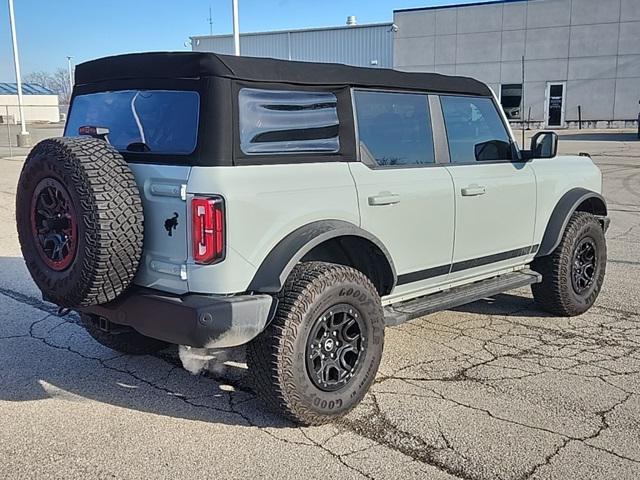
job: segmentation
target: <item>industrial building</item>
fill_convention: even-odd
[[[240,35],[240,51],[242,55],[304,61],[343,63],[356,66],[371,67],[393,68],[393,23],[385,23],[357,25],[355,17],[349,17],[347,26],[281,31],[246,33]],[[207,51],[225,54],[233,54],[233,35],[217,35],[213,36],[191,36],[191,44],[194,51]]]
[[[394,10],[392,23],[365,25],[350,25],[327,28],[241,34],[241,54],[297,60],[343,63],[362,66],[392,68],[408,71],[424,71],[473,77],[484,81],[496,92],[512,124],[524,122],[532,127],[631,127],[637,124],[640,95],[640,0],[502,0],[470,4]],[[192,49],[200,51],[233,53],[232,35],[192,37]]]
[[[23,109],[26,123],[45,122],[51,122],[55,123],[60,121],[60,110],[58,97],[56,93],[40,85],[28,83],[22,83],[23,103]],[[20,114],[20,110],[18,106],[18,92],[16,83],[0,83],[0,123],[16,124],[21,122]]]
[[[531,120],[538,126],[555,127],[576,126],[580,116],[587,126],[608,127],[634,126],[638,115],[640,95],[640,0],[505,0],[472,5],[394,11],[394,23],[397,27],[394,42],[394,68],[411,71],[429,71],[475,77],[489,84],[501,99],[511,121]],[[524,57],[524,86],[522,82],[522,57]]]

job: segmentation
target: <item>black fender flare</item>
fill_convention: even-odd
[[[549,219],[539,248],[536,257],[545,256],[551,254],[560,243],[562,236],[571,216],[578,208],[583,203],[590,200],[592,203],[591,207],[595,215],[606,217],[607,213],[607,208],[605,199],[599,193],[582,188],[574,188],[565,193],[560,199],[556,205]]]
[[[248,291],[267,293],[275,293],[281,290],[287,278],[297,263],[309,252],[315,247],[328,240],[339,237],[350,236],[360,237],[371,242],[381,250],[386,258],[393,275],[393,287],[398,279],[392,257],[382,242],[375,236],[353,224],[342,220],[322,220],[307,224],[295,230],[282,239],[271,251],[262,262],[248,287]]]

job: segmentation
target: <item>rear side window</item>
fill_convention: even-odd
[[[84,126],[109,128],[108,140],[118,151],[144,152],[166,154],[191,154],[195,149],[197,141],[199,117],[199,93],[191,91],[150,90],[123,90],[79,95],[74,98],[65,131],[65,136],[78,136],[80,127]]]
[[[366,91],[355,91],[354,95],[361,155],[365,161],[372,162],[380,166],[399,166],[431,164],[435,163],[433,140],[427,95],[419,94]]]
[[[488,98],[482,98],[451,96],[440,96],[448,140],[451,162],[456,163],[466,163],[479,161],[513,160],[513,153],[510,138],[492,100]]]
[[[240,145],[242,151],[247,155],[266,154],[309,153],[334,153],[339,151],[339,125],[336,96],[330,92],[271,90],[243,88],[239,93],[239,111]]]

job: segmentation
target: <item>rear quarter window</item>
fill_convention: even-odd
[[[339,151],[339,125],[336,96],[330,92],[271,90],[244,88],[239,91],[239,111],[240,145],[242,152],[248,155],[302,153],[334,153]]]
[[[415,166],[435,163],[432,129],[427,95],[423,94],[370,91],[354,91],[354,96],[360,144],[360,153],[368,158],[369,162],[381,167],[400,166]]]
[[[109,128],[108,141],[119,151],[185,155],[191,154],[196,148],[198,132],[200,96],[194,91],[152,90],[122,90],[79,95],[74,98],[65,131],[65,136],[77,136],[81,126],[104,127]]]

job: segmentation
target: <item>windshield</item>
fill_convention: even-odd
[[[167,154],[190,154],[195,150],[197,139],[199,108],[199,95],[195,91],[147,90],[123,90],[80,95],[74,98],[65,131],[65,136],[78,136],[81,127],[99,127],[109,129],[107,139],[118,151],[145,152]]]

